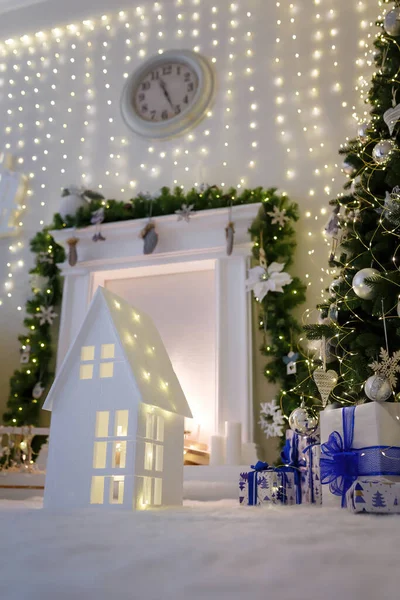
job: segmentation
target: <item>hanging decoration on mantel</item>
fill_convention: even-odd
[[[230,201],[229,212],[228,223],[225,229],[226,239],[226,252],[229,257],[232,253],[234,245],[234,241],[235,231],[234,223],[232,220],[232,198]]]
[[[178,216],[178,221],[182,221],[183,220],[189,223],[192,216],[193,216],[197,213],[194,210],[194,204],[188,205],[185,203],[183,203],[180,209],[176,210],[175,212]]]
[[[235,188],[223,190],[217,186],[193,188],[185,193],[179,186],[173,190],[163,187],[159,194],[151,198],[149,207],[149,194],[140,194],[130,202],[110,200],[98,196],[81,205],[76,213],[62,218],[60,214],[55,214],[53,225],[36,234],[31,243],[32,252],[36,255],[35,266],[31,273],[48,279],[46,289],[35,289],[26,304],[25,333],[19,337],[26,360],[11,378],[7,412],[3,415],[4,422],[18,426],[27,425],[38,426],[41,403],[52,379],[52,349],[55,345],[49,325],[53,321],[61,301],[61,282],[60,271],[57,265],[65,260],[64,250],[55,241],[49,233],[49,229],[80,228],[90,226],[94,212],[102,208],[105,223],[147,218],[148,222],[141,234],[144,240],[144,251],[150,253],[154,251],[158,238],[153,217],[177,214],[184,204],[188,207],[196,206],[196,211],[223,208],[233,209],[238,206],[259,203],[262,207],[249,230],[254,244],[253,249],[254,258],[262,263],[269,276],[282,276],[282,268],[270,271],[272,264],[283,260],[286,269],[292,262],[295,245],[293,224],[298,218],[297,205],[293,203],[283,194],[278,194],[274,188],[268,189],[258,188],[241,190],[240,195]],[[265,328],[266,341],[262,351],[270,360],[264,372],[269,381],[280,383],[281,388],[289,393],[292,383],[282,359],[291,349],[291,332],[298,333],[301,329],[291,311],[304,301],[305,287],[299,279],[288,276],[280,294],[268,294],[268,303],[262,302],[266,317],[264,325],[262,315],[259,326]],[[78,262],[76,248],[79,237],[75,234],[68,239],[68,261],[72,266]],[[226,232],[227,255],[233,246],[234,225],[230,214]],[[284,225],[271,222],[277,213],[274,207],[285,214]],[[270,262],[269,268],[266,261],[266,251]],[[274,212],[272,219],[266,212]],[[224,238],[221,231],[221,245]],[[260,248],[260,237],[263,241]]]

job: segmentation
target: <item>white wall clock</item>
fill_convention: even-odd
[[[129,128],[139,135],[154,139],[163,139],[182,134],[194,126],[204,117],[212,102],[215,91],[215,78],[211,66],[205,58],[194,52],[186,50],[171,50],[148,60],[129,77],[122,94],[121,101],[121,110],[123,119]]]

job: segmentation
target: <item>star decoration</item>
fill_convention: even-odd
[[[41,325],[43,325],[47,323],[52,326],[54,320],[58,315],[58,314],[54,312],[54,307],[52,306],[40,306],[40,310],[35,315],[35,317],[39,319],[40,326]]]
[[[283,428],[285,423],[283,414],[281,410],[278,406],[274,398],[271,402],[261,403],[260,408],[260,419],[259,424],[267,438],[276,437],[281,437],[283,433]]]
[[[194,204],[188,205],[184,204],[182,204],[181,209],[176,210],[175,212],[178,216],[178,221],[184,220],[189,223],[191,217],[195,215],[196,214],[194,210]]]
[[[280,210],[278,206],[274,206],[272,212],[268,212],[267,215],[271,217],[271,224],[278,224],[282,227],[284,227],[285,223],[291,219],[286,215],[286,209],[284,209]]]
[[[269,292],[284,292],[283,287],[291,283],[292,279],[290,275],[282,270],[286,266],[282,263],[273,262],[265,270],[263,267],[259,266],[250,269],[248,278],[246,282],[247,291],[253,290],[254,296],[261,302]]]
[[[391,384],[393,388],[397,385],[398,373],[400,373],[400,365],[398,364],[400,361],[400,351],[396,351],[390,358],[388,351],[381,347],[380,354],[380,361],[374,361],[368,366],[377,374],[387,377]]]

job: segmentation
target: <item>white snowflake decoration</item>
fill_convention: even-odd
[[[381,361],[373,361],[369,366],[374,372],[378,374],[386,377],[390,382],[393,388],[397,385],[398,373],[400,373],[400,365],[398,364],[400,361],[400,351],[396,351],[390,358],[388,351],[381,347],[380,355]]]
[[[278,406],[274,398],[271,402],[261,403],[260,408],[260,419],[259,423],[266,437],[266,438],[279,437],[283,436],[283,430],[285,423],[284,417],[281,410]]]
[[[181,209],[176,210],[175,212],[178,216],[178,221],[184,220],[189,223],[191,217],[195,215],[196,214],[194,210],[194,204],[188,205],[184,203],[183,205],[182,203]]]
[[[39,310],[35,316],[35,317],[39,319],[40,326],[41,325],[43,325],[47,323],[51,326],[58,315],[58,314],[54,312],[54,307],[52,306],[40,306],[40,312]]]
[[[284,292],[283,287],[291,283],[292,279],[290,275],[283,271],[285,264],[281,263],[273,262],[265,270],[263,267],[259,266],[250,269],[248,278],[246,281],[246,285],[247,291],[253,290],[254,296],[261,302],[269,292]]]
[[[279,210],[278,206],[274,206],[272,211],[267,213],[271,218],[271,224],[278,224],[282,227],[284,227],[285,223],[291,219],[286,215],[286,209]]]

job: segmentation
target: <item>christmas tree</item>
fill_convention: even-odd
[[[375,508],[380,507],[386,507],[386,504],[383,496],[378,490],[374,495],[372,500],[372,504]]]
[[[294,390],[310,404],[325,405],[327,401],[347,405],[372,400],[393,400],[400,391],[399,372],[400,368],[400,88],[400,0],[393,6],[383,2],[384,12],[377,23],[378,30],[374,42],[375,71],[366,101],[370,106],[368,119],[359,120],[357,137],[347,142],[339,151],[344,159],[342,169],[347,177],[344,192],[331,202],[333,212],[326,230],[333,240],[329,265],[337,271],[329,288],[326,302],[318,306],[321,316],[319,323],[306,326],[307,340],[321,340],[321,357],[306,358],[307,374],[301,372]]]

